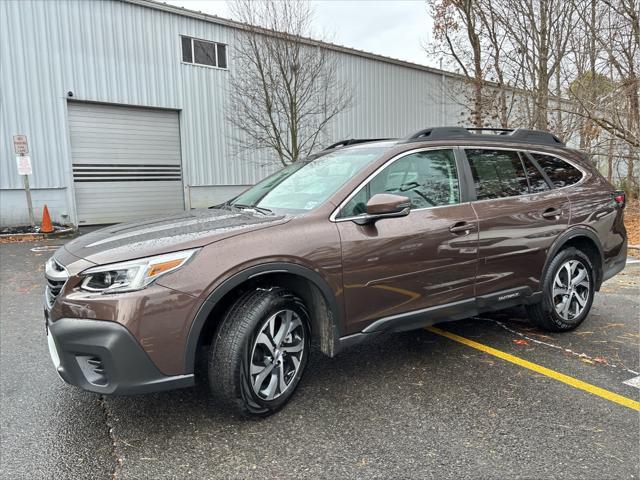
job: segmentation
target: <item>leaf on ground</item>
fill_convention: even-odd
[[[631,245],[640,245],[640,200],[628,200],[624,212],[624,221],[628,237],[628,243]]]
[[[529,345],[529,342],[523,339],[516,339],[512,341],[518,345]]]
[[[538,333],[532,332],[527,332],[527,335],[536,337],[542,339],[549,340],[553,340],[553,337],[546,335]]]

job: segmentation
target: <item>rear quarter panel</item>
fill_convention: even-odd
[[[595,233],[600,241],[605,262],[620,255],[626,240],[626,232],[623,217],[623,210],[616,206],[612,196],[615,188],[590,165],[585,164],[586,160],[579,162],[574,161],[586,174],[581,182],[566,189],[571,205],[570,227],[587,227]]]

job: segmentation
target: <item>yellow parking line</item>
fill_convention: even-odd
[[[427,327],[426,330],[481,351],[528,369],[576,388],[598,396],[613,402],[640,412],[640,402],[579,380],[572,377],[528,361],[507,353],[444,330],[436,327]]]

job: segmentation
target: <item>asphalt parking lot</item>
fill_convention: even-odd
[[[437,326],[443,331],[417,331],[387,336],[330,359],[314,353],[298,392],[287,408],[263,421],[243,421],[220,414],[203,389],[199,388],[143,396],[101,397],[61,383],[49,358],[42,317],[43,263],[51,253],[37,248],[62,244],[61,240],[0,245],[0,379],[2,436],[0,477],[5,478],[385,478],[640,478],[640,389],[628,381],[640,375],[640,263],[630,263],[624,272],[607,283],[596,297],[591,315],[578,330],[565,334],[546,334],[528,325],[521,310],[515,310]]]

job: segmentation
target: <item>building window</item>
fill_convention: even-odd
[[[206,41],[184,36],[181,37],[182,57],[182,62],[226,69],[227,67],[227,52],[226,45],[214,42]]]

